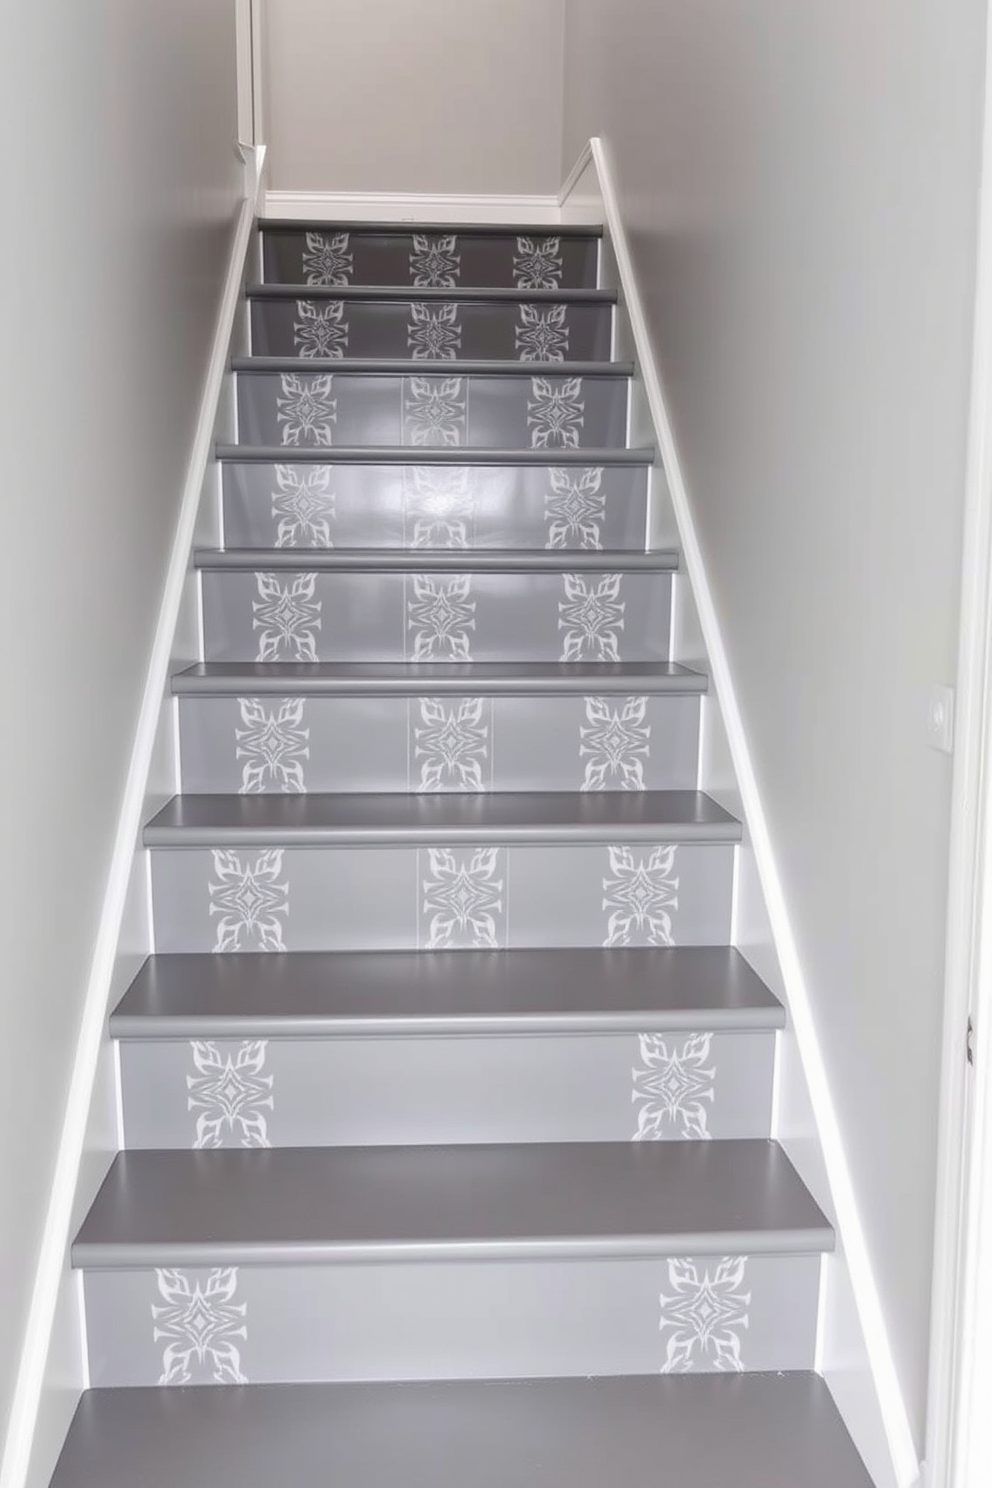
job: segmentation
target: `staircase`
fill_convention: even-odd
[[[612,360],[614,297],[598,288],[599,237],[593,230],[265,224],[261,232],[264,281],[248,290],[253,356],[236,362],[239,442],[221,449],[224,549],[198,552],[203,660],[174,677],[183,791],[147,824],[156,949],[111,1017],[118,1048],[125,1143],[74,1242],[72,1263],[83,1272],[90,1379],[55,1475],[53,1488],[521,1488],[870,1487],[814,1362],[822,1259],[833,1232],[769,1132],[780,1005],[729,942],[739,822],[696,789],[703,676],[668,659],[678,552],[645,550],[653,450],[627,447],[630,365]]]

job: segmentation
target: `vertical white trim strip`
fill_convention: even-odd
[[[91,1388],[91,1378],[88,1331],[85,1297],[85,1282],[84,1273],[80,1270],[75,1273],[74,1277],[76,1306],[78,1311],[78,1322],[81,1358],[81,1367],[83,1388],[87,1390]]]
[[[821,1256],[820,1267],[817,1312],[814,1357],[814,1372],[821,1375],[823,1371],[829,1280],[828,1273],[830,1257],[825,1253]]]
[[[120,1039],[113,1039],[112,1044],[114,1071],[115,1111],[116,1139],[118,1150],[123,1151],[126,1145],[123,1100],[121,1056]]]

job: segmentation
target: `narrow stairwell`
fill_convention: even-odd
[[[148,823],[156,949],[115,1011],[125,1143],[72,1246],[84,1283],[90,1377],[52,1488],[464,1488],[697,1488],[871,1488],[814,1362],[822,1256],[834,1246],[831,1228],[770,1134],[776,1034],[786,1014],[729,941],[738,821],[696,789],[703,676],[670,661],[670,620],[679,553],[645,550],[653,450],[627,447],[630,366],[612,359],[613,296],[598,289],[598,239],[594,230],[263,223],[264,281],[248,290],[253,356],[236,363],[239,442],[221,448],[224,550],[198,552],[203,659],[174,677],[184,791]]]

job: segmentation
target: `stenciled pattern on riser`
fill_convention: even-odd
[[[734,853],[731,843],[613,845],[256,848],[155,848],[151,854],[156,943],[159,952],[233,952],[388,949],[439,949],[692,944],[726,944],[729,935]]]
[[[628,380],[617,376],[539,376],[421,375],[398,376],[300,371],[237,374],[239,443],[294,448],[401,446],[413,448],[505,448],[564,449],[621,447],[625,444]]]
[[[480,233],[423,231],[395,232],[305,227],[262,227],[264,276],[267,282],[321,286],[410,286],[424,288],[594,289],[597,283],[599,236],[557,233],[552,230],[521,233]]]
[[[593,1260],[481,1261],[242,1267],[173,1267],[89,1272],[85,1281],[93,1385],[200,1385],[335,1379],[389,1379],[765,1371],[812,1368],[821,1261],[818,1255],[757,1254]]]
[[[128,1148],[184,1148],[598,1141],[654,1141],[768,1137],[769,1131],[775,1032],[695,1032],[527,1037],[393,1038],[148,1039],[123,1041],[121,1055],[125,1139]]]
[[[224,543],[227,548],[474,548],[570,550],[643,550],[645,544],[648,467],[517,466],[335,465],[315,464],[224,464]]]
[[[275,357],[401,359],[415,361],[471,359],[547,363],[575,361],[611,361],[612,306],[608,304],[486,301],[302,298],[255,298],[251,301],[251,342],[253,355]]]
[[[637,791],[645,789],[695,789],[699,725],[699,696],[591,696],[402,697],[383,695],[360,697],[184,697],[179,702],[183,791],[215,793],[569,791]]]
[[[317,661],[514,661],[608,662],[668,659],[672,576],[667,572],[562,573],[536,571],[467,573],[268,571],[205,569],[201,576],[206,661],[312,662]]]

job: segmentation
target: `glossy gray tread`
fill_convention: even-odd
[[[200,569],[336,571],[367,572],[399,571],[417,573],[439,571],[463,573],[531,571],[561,573],[588,571],[613,573],[630,571],[677,572],[681,556],[677,550],[636,551],[515,549],[341,548],[286,548],[195,550],[194,563]]]
[[[409,378],[427,375],[451,376],[454,371],[459,376],[531,378],[537,376],[599,378],[630,378],[635,370],[632,362],[600,361],[537,362],[472,360],[351,359],[258,356],[232,358],[231,369],[242,375],[288,372],[331,373],[338,375],[372,375]]]
[[[162,955],[149,957],[110,1018],[110,1034],[116,1038],[232,1038],[599,1033],[618,1031],[757,1031],[784,1026],[784,1008],[734,948],[695,946],[638,948],[324,953],[248,955]]]
[[[655,448],[646,446],[627,448],[520,448],[367,445],[363,446],[289,447],[274,445],[216,444],[215,455],[220,462],[282,464],[314,463],[358,465],[362,464],[419,466],[434,465],[476,466],[483,465],[502,467],[529,465],[548,467],[580,466],[585,467],[650,466],[655,462]]]
[[[313,285],[263,282],[247,286],[245,293],[250,300],[306,300],[325,299],[374,302],[474,302],[478,303],[543,304],[579,303],[613,305],[617,300],[617,292],[609,290],[572,288],[534,289],[398,286]]]
[[[783,1374],[695,1374],[609,1378],[270,1385],[180,1390],[123,1388],[89,1391],[82,1397],[51,1488],[270,1488],[281,1482],[296,1488],[605,1488],[854,1488],[873,1488],[823,1379],[810,1372]]]
[[[178,695],[421,695],[435,695],[632,694],[701,694],[707,692],[708,680],[705,674],[668,662],[580,663],[531,662],[511,663],[398,662],[394,663],[283,663],[229,662],[194,664],[171,676],[172,693]]]
[[[290,1265],[383,1260],[465,1260],[718,1254],[812,1253],[833,1248],[833,1230],[777,1144],[765,1140],[538,1144],[126,1151],[118,1154],[71,1248],[75,1267],[107,1269],[180,1265]]]
[[[703,793],[691,791],[639,792],[580,792],[447,794],[255,795],[186,794],[173,797],[144,828],[144,845],[151,847],[216,847],[243,844],[298,846],[361,846],[463,842],[541,844],[560,842],[739,842],[741,824]]]
[[[526,224],[389,221],[361,220],[328,220],[280,218],[263,218],[257,223],[261,232],[302,233],[309,231],[333,232],[341,231],[372,236],[409,237],[415,234],[454,234],[461,237],[511,238],[520,235],[549,236],[573,239],[600,239],[603,235],[602,225],[552,224]]]

